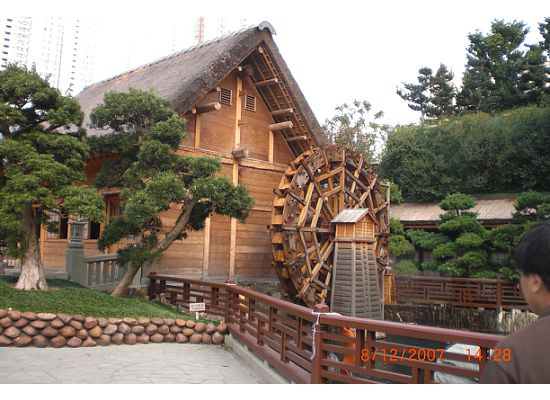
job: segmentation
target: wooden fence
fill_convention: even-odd
[[[231,335],[295,383],[433,383],[450,375],[477,380],[486,364],[489,352],[501,340],[501,336],[356,318],[330,314],[326,305],[319,305],[313,310],[243,288],[233,284],[218,283],[157,275],[152,272],[149,276],[149,293],[152,300],[163,294],[168,302],[186,307],[192,302],[205,302],[208,313],[224,316]],[[463,344],[471,347],[471,355],[446,350],[453,344]],[[355,329],[355,338],[343,333],[342,327]],[[477,352],[480,360],[474,357]]]
[[[396,299],[398,303],[435,304],[446,304],[455,306],[506,309],[528,309],[527,304],[516,282],[507,282],[502,280],[432,277],[402,276],[395,275],[395,281]]]

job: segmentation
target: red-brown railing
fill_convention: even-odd
[[[451,375],[474,380],[479,378],[491,349],[501,340],[501,336],[348,317],[328,314],[328,307],[320,305],[314,310],[300,306],[231,284],[218,283],[151,274],[149,284],[150,297],[154,299],[163,294],[170,303],[185,307],[194,302],[205,302],[207,312],[224,316],[231,335],[295,383],[392,383],[433,383]],[[471,346],[470,355],[448,351],[449,345],[462,344]],[[342,333],[342,327],[355,329],[355,337],[350,337]]]
[[[527,305],[518,284],[514,282],[508,282],[498,279],[478,279],[431,277],[403,276],[396,275],[395,282],[397,303],[440,304],[447,304],[455,306],[512,309],[528,309]]]

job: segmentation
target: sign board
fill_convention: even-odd
[[[190,312],[206,311],[205,310],[205,303],[203,302],[201,303],[191,303],[189,304],[189,308]]]

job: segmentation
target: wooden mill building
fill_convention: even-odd
[[[268,229],[272,208],[273,194],[288,163],[311,146],[327,143],[320,126],[273,40],[274,29],[268,22],[263,23],[188,49],[87,87],[78,97],[87,119],[93,108],[102,102],[104,94],[110,91],[126,91],[130,88],[153,90],[159,96],[170,101],[179,115],[187,120],[187,136],[179,147],[178,153],[200,156],[220,156],[223,167],[222,173],[232,178],[232,182],[247,185],[256,202],[245,225],[226,216],[213,215],[207,222],[204,231],[189,233],[187,239],[175,242],[154,269],[163,273],[197,277],[222,278],[233,276],[240,278],[276,277],[271,267],[272,255]],[[67,224],[62,220],[58,234],[41,231],[41,249],[45,267],[64,269],[67,243]],[[85,256],[99,254],[96,241],[104,225],[88,224],[85,245]],[[120,202],[117,190],[104,191],[107,221],[120,213]],[[109,157],[89,159],[86,168],[87,178],[90,185],[103,163]],[[175,218],[172,212],[165,212],[162,217],[168,219]],[[114,253],[119,246],[112,246],[107,253]],[[90,136],[104,133],[89,130]]]

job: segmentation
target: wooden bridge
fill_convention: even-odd
[[[451,375],[475,380],[479,378],[486,364],[489,353],[502,338],[501,336],[429,327],[417,326],[330,314],[327,306],[321,304],[313,309],[300,306],[243,288],[233,284],[219,283],[157,275],[153,273],[149,275],[149,292],[151,300],[163,296],[171,304],[186,307],[195,302],[205,302],[206,312],[224,317],[231,335],[293,382],[304,383],[437,383],[439,375]],[[452,344],[462,344],[479,350],[480,360],[472,356],[446,351]],[[355,329],[355,337],[350,337],[341,332],[343,327]]]

